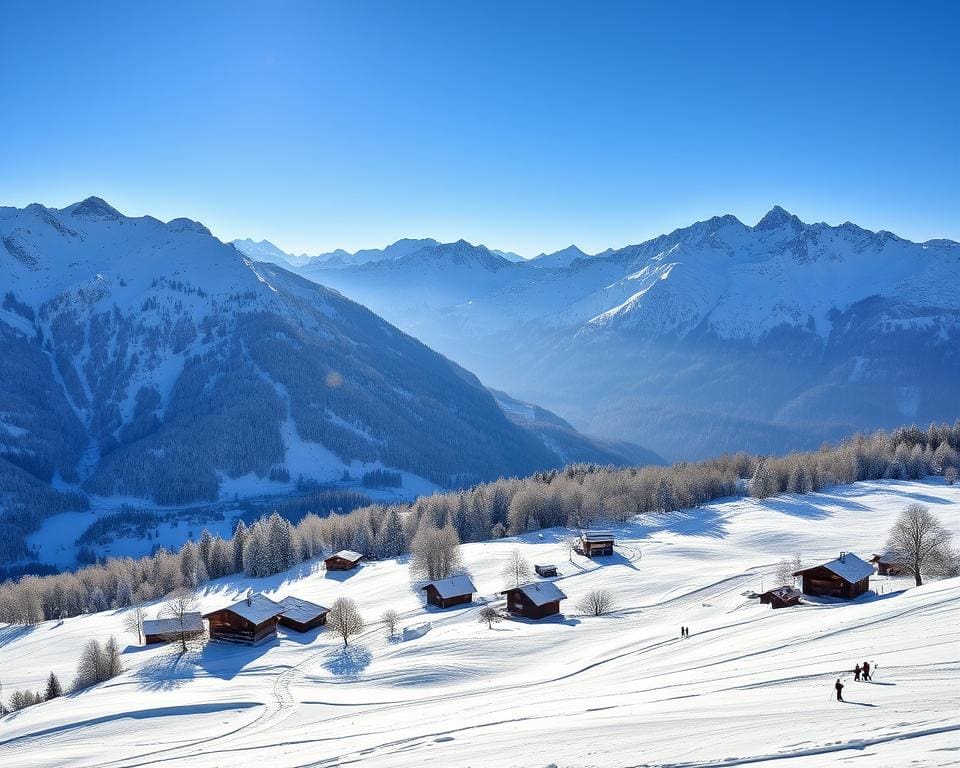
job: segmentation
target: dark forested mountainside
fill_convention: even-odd
[[[254,263],[192,221],[125,217],[99,198],[92,198],[58,211],[33,204],[24,209],[0,208],[0,277],[5,290],[0,319],[0,523],[9,532],[0,551],[0,564],[23,555],[23,532],[34,529],[42,516],[86,505],[86,494],[133,497],[167,505],[216,500],[229,478],[300,477],[321,483],[337,480],[345,470],[388,468],[413,473],[445,488],[561,465],[565,459],[536,433],[508,419],[476,377],[342,295],[270,264]],[[598,452],[589,458],[610,461],[611,453]]]

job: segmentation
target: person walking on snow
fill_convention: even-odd
[[[869,662],[865,661],[862,666],[863,679],[866,681],[870,681],[871,679],[870,670],[870,666]]]
[[[861,667],[859,663],[855,666],[854,673],[855,677],[855,681],[860,681],[861,679]]]
[[[843,685],[838,677],[835,684],[836,697],[838,702],[843,702],[842,693]]]

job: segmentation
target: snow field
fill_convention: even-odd
[[[327,630],[282,634],[278,642],[255,648],[211,644],[183,659],[166,648],[125,649],[125,674],[95,688],[0,719],[0,762],[5,766],[325,766],[329,765],[452,766],[822,766],[864,758],[871,766],[956,765],[960,757],[960,637],[960,578],[911,588],[906,580],[875,578],[872,586],[885,590],[851,603],[830,602],[774,611],[742,594],[772,585],[777,562],[799,551],[807,562],[830,559],[844,549],[867,557],[882,546],[891,522],[906,504],[920,500],[960,535],[960,487],[884,480],[802,497],[728,500],[669,516],[646,516],[616,530],[619,547],[611,559],[566,561],[563,529],[463,546],[465,562],[481,594],[474,605],[443,611],[425,608],[411,586],[405,562],[368,563],[356,572],[325,574],[315,561],[264,580],[233,577],[212,582],[198,594],[204,611],[225,605],[250,587],[276,598],[291,594],[328,605],[340,595],[354,597],[371,626],[345,650]],[[0,676],[6,696],[18,687],[39,688],[51,669],[68,683],[85,640],[123,634],[123,610],[26,627],[0,627]],[[532,562],[554,562],[560,567],[565,617],[538,622],[506,620],[490,629],[476,621],[481,602],[500,599],[501,567],[515,546]],[[387,607],[403,613],[402,627],[432,621],[432,630],[417,640],[392,642],[375,622]],[[611,617],[576,616],[575,604],[588,590],[609,588],[621,610]],[[874,683],[854,683],[849,669],[863,659],[879,664]],[[846,705],[831,700],[833,680],[844,677]],[[680,625],[691,627],[691,638],[679,640]]]

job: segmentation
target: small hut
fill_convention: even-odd
[[[285,609],[279,618],[279,625],[300,632],[305,632],[325,624],[329,608],[292,596],[287,596],[278,603]]]
[[[771,608],[775,609],[794,606],[799,604],[802,593],[798,590],[791,586],[780,586],[763,593],[760,596],[760,604],[771,604]]]
[[[199,612],[183,613],[182,622],[180,617],[161,618],[144,620],[142,624],[142,631],[145,645],[178,640],[183,636],[191,639],[203,636],[204,630],[203,618]]]
[[[362,554],[349,550],[342,550],[325,559],[325,566],[328,571],[348,571],[356,568],[364,557]]]
[[[285,607],[261,594],[253,594],[231,605],[202,616],[209,621],[209,632],[211,640],[215,640],[252,645],[257,645],[276,638],[276,628]]]
[[[539,582],[519,586],[502,592],[507,598],[507,609],[511,614],[532,619],[540,619],[560,613],[560,602],[568,597],[552,582]]]
[[[556,565],[550,564],[535,564],[534,569],[537,575],[544,578],[549,577],[556,577],[558,574]]]
[[[581,532],[580,536],[579,549],[580,553],[588,557],[607,556],[612,555],[615,541],[613,532],[608,530],[586,530]]]
[[[802,577],[802,592],[807,595],[854,599],[869,590],[869,578],[874,572],[873,566],[852,553],[842,552],[838,558],[819,565],[797,571],[793,575]]]
[[[430,582],[421,588],[426,592],[427,602],[440,608],[446,608],[457,605],[470,603],[473,599],[473,595],[477,590],[471,579],[465,575],[458,575]]]
[[[884,576],[895,576],[903,574],[903,570],[899,563],[900,558],[896,552],[891,550],[888,550],[880,554],[874,554],[870,561],[870,563],[876,566],[878,574]]]

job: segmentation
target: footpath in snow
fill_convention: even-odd
[[[316,561],[267,579],[233,577],[212,582],[198,593],[203,611],[223,606],[250,588],[277,598],[291,594],[326,605],[343,594],[356,600],[370,626],[346,650],[323,628],[304,634],[280,632],[279,641],[255,648],[211,644],[182,658],[167,648],[138,649],[123,628],[126,611],[113,611],[30,627],[0,626],[0,678],[5,696],[17,688],[39,688],[50,670],[69,681],[82,645],[90,638],[122,637],[126,672],[108,683],[0,719],[0,764],[6,768],[259,765],[266,766],[490,766],[694,766],[957,765],[960,758],[960,578],[911,587],[910,581],[874,577],[871,592],[852,603],[828,602],[773,611],[744,594],[773,586],[776,564],[798,552],[810,564],[848,550],[865,557],[880,551],[895,516],[910,502],[924,503],[960,537],[960,488],[939,483],[865,482],[808,496],[726,500],[687,512],[645,517],[615,529],[619,543],[612,558],[567,560],[562,530],[463,546],[464,560],[480,594],[474,604],[443,611],[424,608],[402,560],[371,563],[349,573],[324,573]],[[483,602],[500,601],[501,567],[516,546],[531,562],[557,563],[565,616],[538,622],[507,620],[489,629],[477,619]],[[390,641],[376,621],[388,607],[402,612],[402,627],[431,622],[431,630],[413,641]],[[613,616],[577,616],[575,605],[586,592],[598,588],[610,590],[620,608]],[[851,668],[866,659],[879,666],[873,683],[853,683]],[[844,678],[846,705],[833,701],[833,681]],[[679,639],[680,625],[690,626],[690,638]]]

